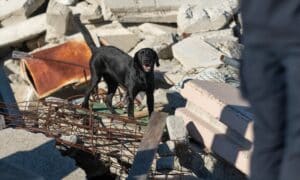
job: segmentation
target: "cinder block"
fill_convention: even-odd
[[[245,174],[249,175],[249,170],[251,151],[250,147],[245,148],[238,144],[217,128],[206,122],[201,119],[191,112],[184,108],[180,108],[176,110],[175,115],[183,118],[186,126],[191,136],[195,139],[202,142],[206,147],[223,158]]]
[[[245,100],[241,98],[239,90],[229,85],[224,83],[220,83],[205,81],[195,80],[191,80],[185,84],[183,89],[181,90],[181,94],[189,101],[210,114],[217,119],[232,129],[236,131],[250,141],[253,141],[253,122],[254,116],[251,112],[248,104]]]

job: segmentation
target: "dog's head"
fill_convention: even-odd
[[[153,49],[149,48],[142,48],[144,49],[140,49],[137,53],[136,51],[134,58],[134,63],[137,67],[142,69],[145,72],[149,72],[153,71],[154,67],[154,65],[155,63],[158,68],[159,64],[160,66],[158,56],[156,52]]]

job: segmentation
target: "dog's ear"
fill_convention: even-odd
[[[139,52],[140,51],[136,52],[133,59],[134,61],[134,66],[137,67],[142,66],[140,65],[139,56]]]
[[[157,54],[154,50],[153,52],[153,56],[157,67],[159,67],[160,66],[159,61],[159,59]]]

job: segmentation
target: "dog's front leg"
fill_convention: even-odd
[[[154,92],[152,91],[148,91],[146,92],[147,98],[147,104],[149,116],[150,117],[154,109],[154,94],[153,96]]]
[[[134,100],[137,94],[137,92],[136,92],[132,89],[128,89],[128,94],[125,96],[127,96],[127,100],[128,104],[127,109],[128,117],[130,118],[134,118]]]

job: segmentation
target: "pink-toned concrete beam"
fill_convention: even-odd
[[[239,170],[249,176],[249,167],[250,161],[251,147],[246,148],[236,143],[219,129],[204,121],[191,112],[184,108],[180,108],[176,110],[175,115],[182,117],[189,132],[192,137],[200,141],[209,149],[223,158],[227,161],[234,165]]]
[[[224,83],[220,83],[205,81],[195,80],[191,80],[185,84],[183,89],[181,90],[181,94],[189,101],[206,111],[219,120],[242,135],[248,140],[253,142],[253,114],[249,110],[249,105],[246,101],[242,99],[240,95],[239,90],[229,85]]]

